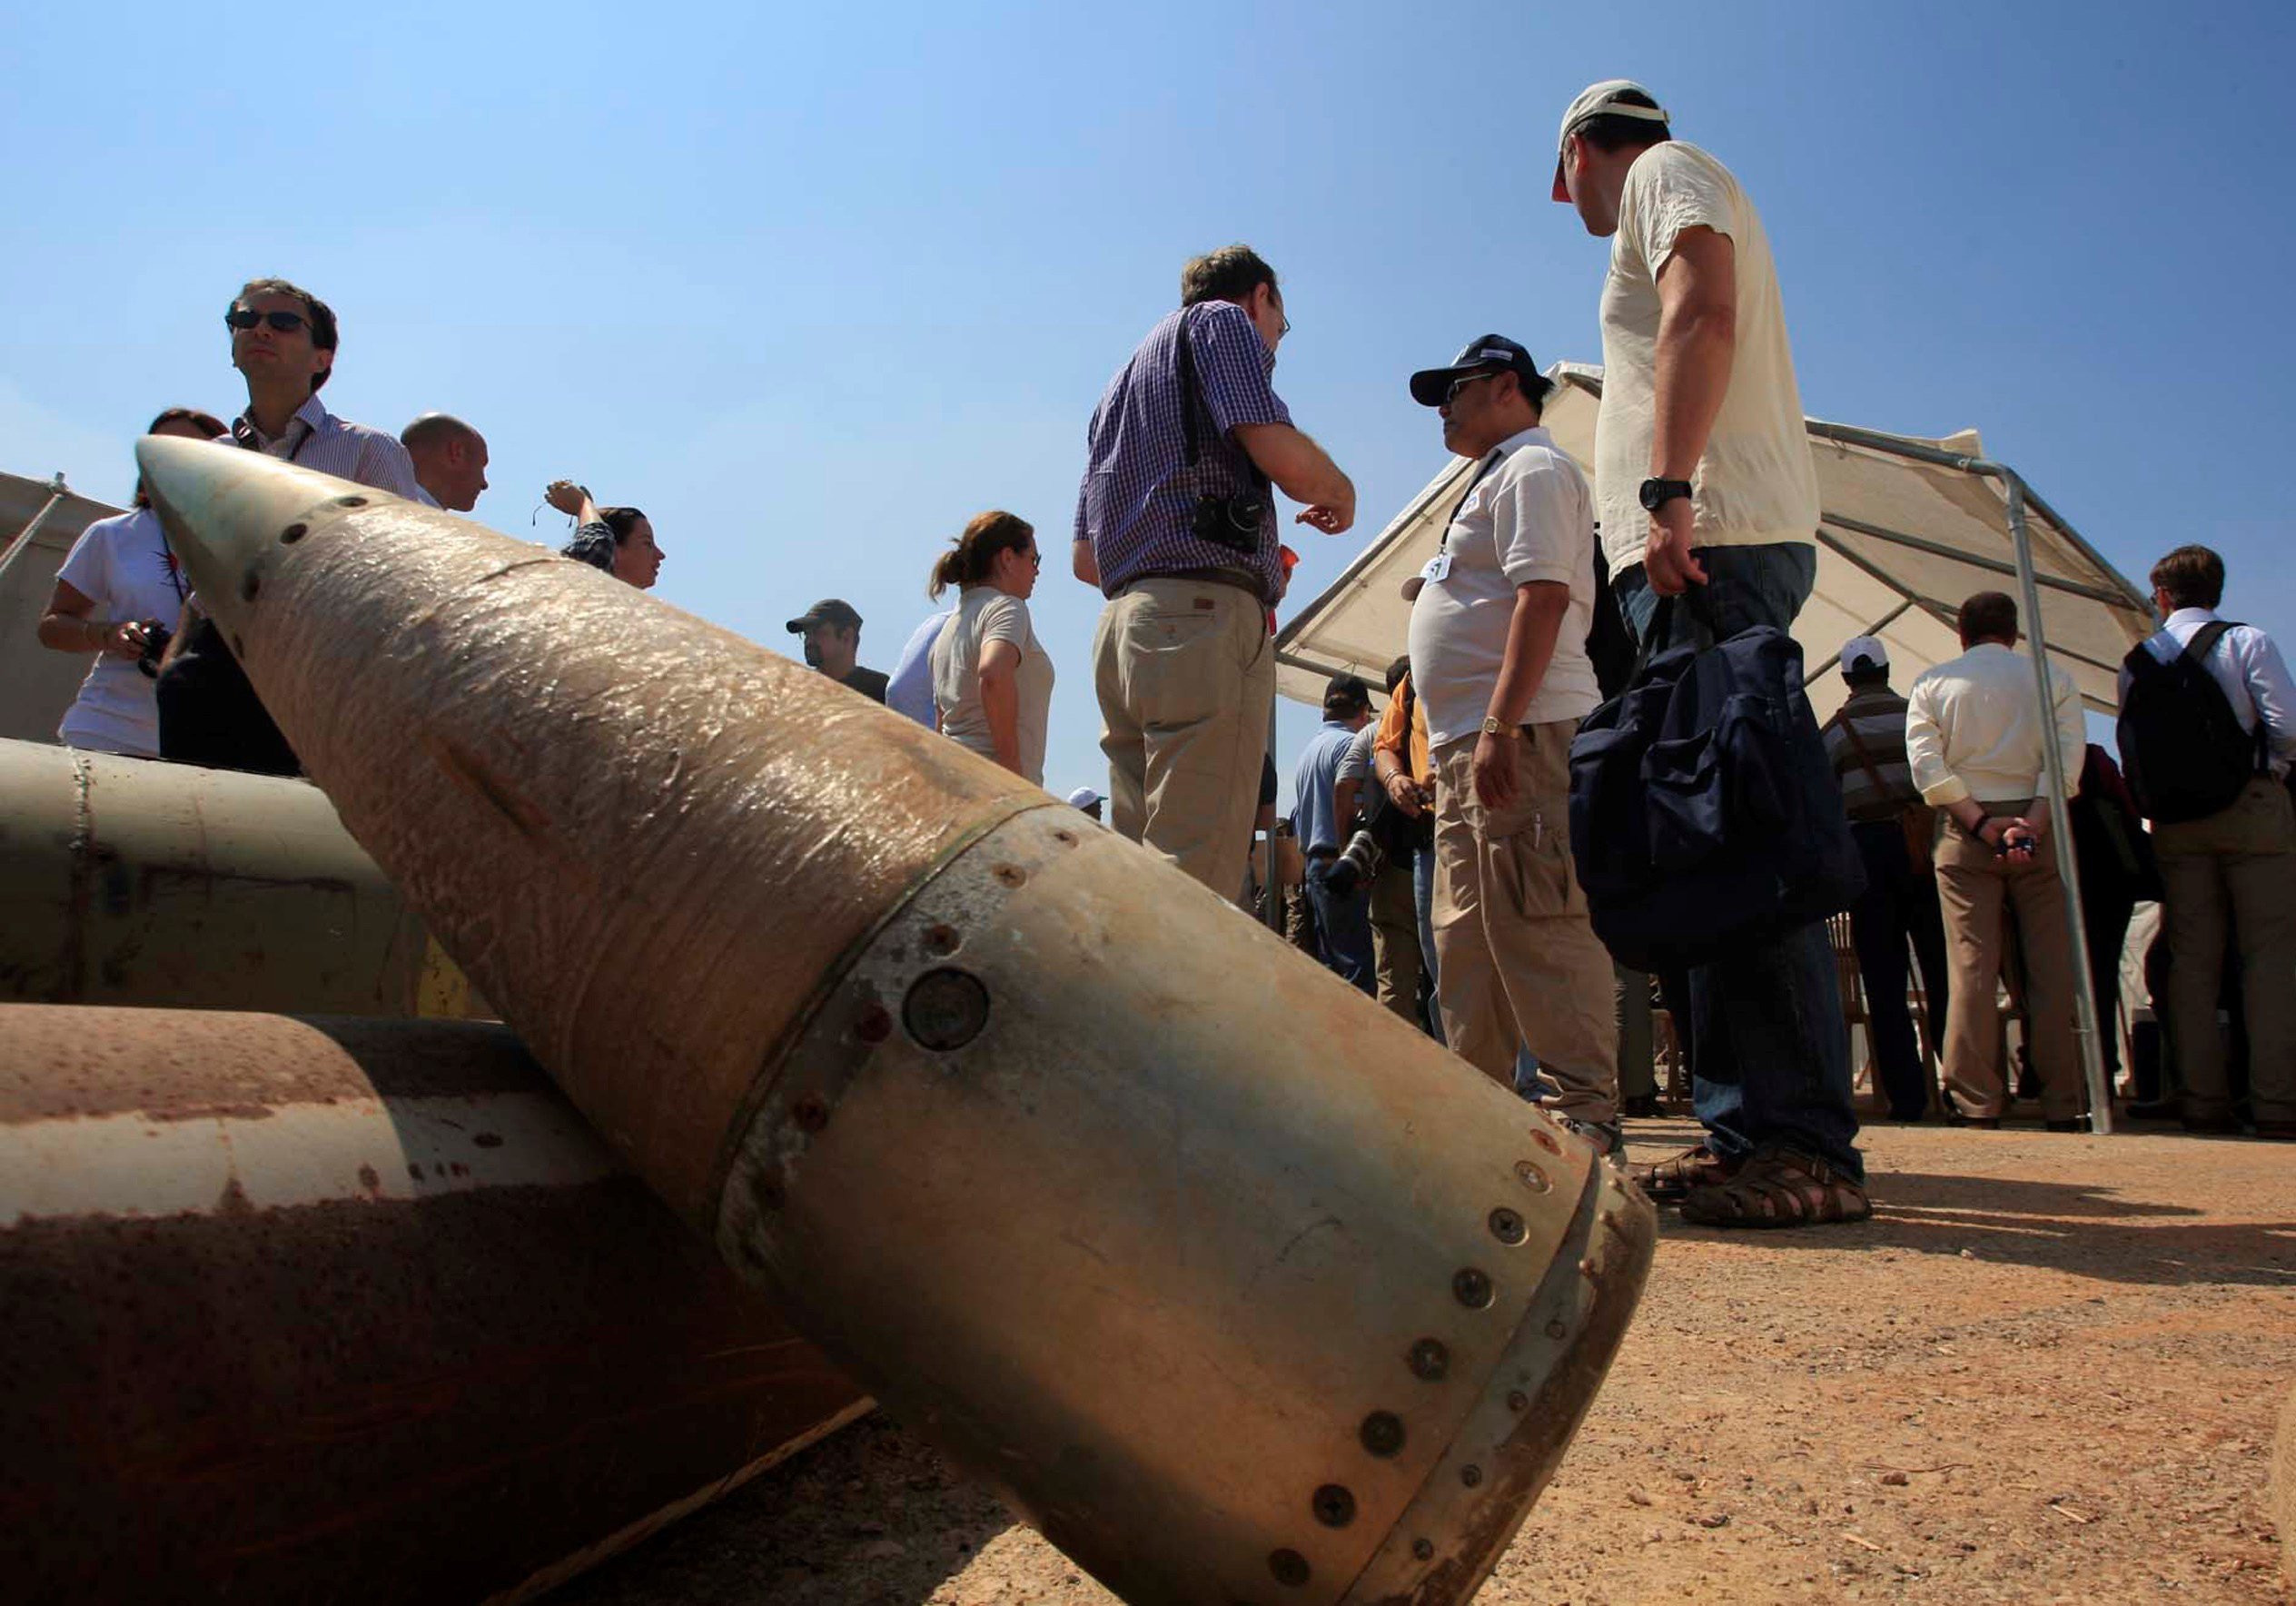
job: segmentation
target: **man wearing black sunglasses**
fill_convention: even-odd
[[[332,369],[340,337],[333,312],[315,295],[282,279],[258,279],[245,284],[224,312],[233,365],[246,380],[249,406],[231,426],[230,441],[240,446],[429,505],[436,505],[421,484],[406,448],[388,433],[336,418],[317,399]],[[187,603],[157,685],[161,754],[170,760],[270,774],[298,774],[300,764],[193,595]]]

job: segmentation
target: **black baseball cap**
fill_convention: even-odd
[[[1519,376],[1525,394],[1535,402],[1541,401],[1551,388],[1525,347],[1508,338],[1495,333],[1483,335],[1470,342],[1449,366],[1417,372],[1411,376],[1410,387],[1413,400],[1424,406],[1441,406],[1454,381],[1474,374],[1511,371]]]
[[[1323,706],[1326,710],[1341,707],[1361,709],[1370,706],[1372,693],[1369,685],[1361,677],[1350,674],[1338,674],[1329,679],[1323,699]]]
[[[805,614],[787,621],[787,629],[790,633],[803,635],[824,622],[858,630],[863,624],[863,619],[853,607],[843,600],[831,598],[816,602]]]

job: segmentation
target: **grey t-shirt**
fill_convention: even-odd
[[[1035,636],[1025,602],[987,584],[965,588],[956,609],[936,639],[931,652],[932,680],[942,731],[972,750],[994,759],[995,748],[980,689],[978,665],[983,646],[997,639],[1012,643],[1021,654],[1017,671],[1019,774],[1041,787],[1054,668]]]

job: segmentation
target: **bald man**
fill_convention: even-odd
[[[423,414],[402,430],[401,441],[412,461],[418,481],[440,509],[460,512],[471,511],[480,494],[489,488],[485,473],[490,456],[486,441],[472,426],[451,415],[434,411]]]

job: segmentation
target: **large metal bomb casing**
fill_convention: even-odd
[[[1132,1601],[1462,1601],[1474,1591],[1559,1461],[1624,1331],[1652,1250],[1651,1209],[1582,1144],[1150,856],[982,760],[804,669],[579,567],[450,518],[240,452],[147,441],[142,465],[172,533],[267,703],[348,824],[582,1109],[663,1194],[876,1393],[984,1475],[1081,1563]]]
[[[0,740],[0,998],[12,1002],[73,1003],[335,1014],[458,1016],[487,1013],[395,888],[344,830],[325,795],[303,782],[77,750],[21,740]]]
[[[11,1599],[39,1601],[325,1601],[421,1603],[525,1597],[619,1550],[867,1408],[859,1390],[753,1290],[743,1286],[604,1145],[504,1027],[466,1024],[168,1010],[0,1005],[0,1569]]]

